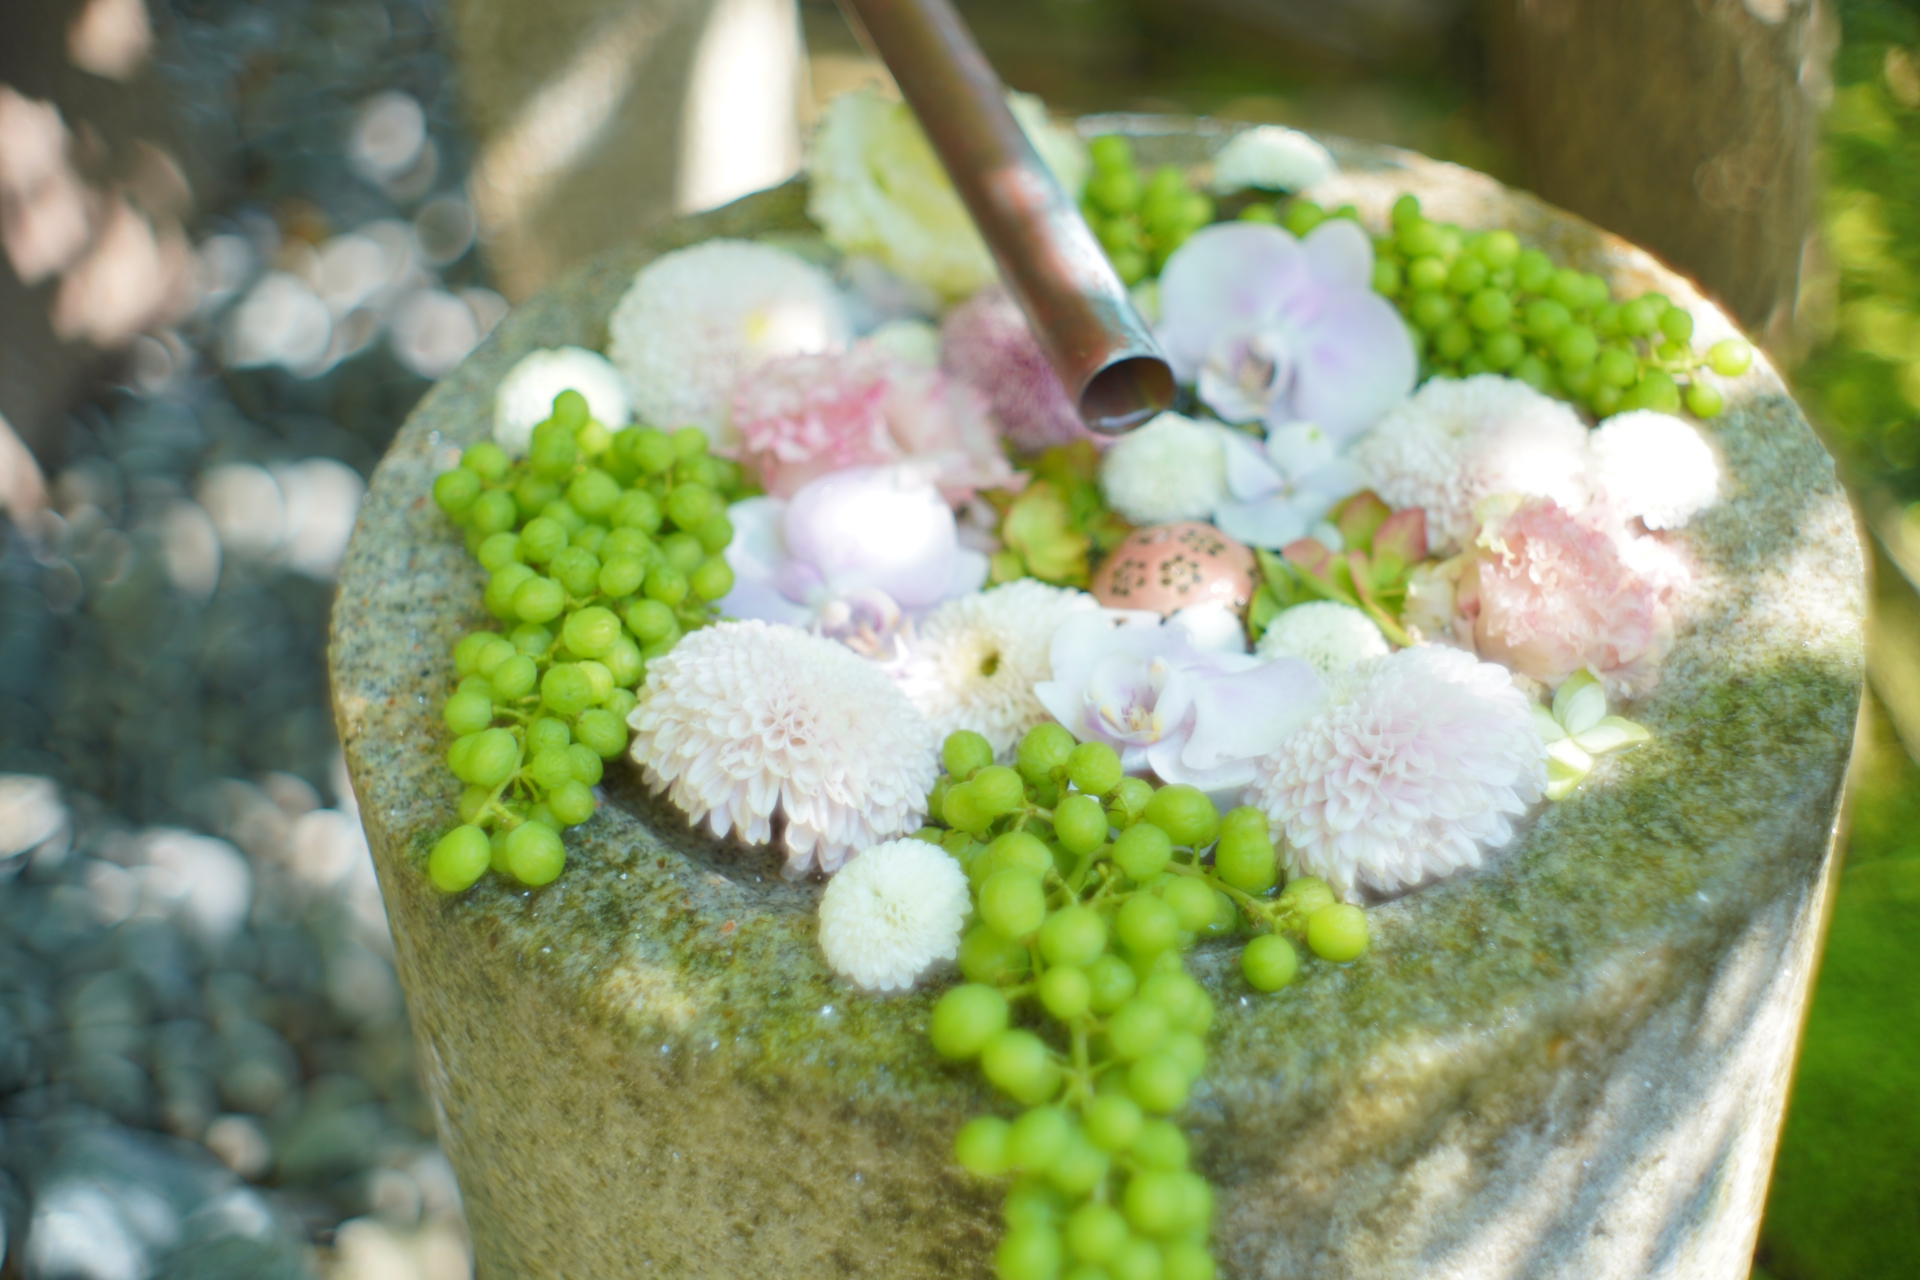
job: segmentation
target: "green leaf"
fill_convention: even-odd
[[[1330,520],[1340,532],[1346,549],[1370,552],[1375,533],[1392,514],[1392,509],[1371,490],[1364,490],[1339,503],[1328,516]]]

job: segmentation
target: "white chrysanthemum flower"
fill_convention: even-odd
[[[1101,464],[1100,485],[1111,507],[1129,521],[1142,526],[1178,521],[1209,519],[1227,491],[1224,450],[1217,427],[1166,411],[1131,433],[1121,436],[1106,452]]]
[[[634,731],[631,753],[655,793],[666,791],[675,805],[720,837],[733,833],[748,844],[768,843],[776,810],[785,815],[786,874],[798,878],[815,865],[831,873],[854,851],[917,829],[936,776],[936,739],[926,721],[878,666],[838,643],[789,627],[745,620],[695,630],[666,654],[651,661],[629,722]]]
[[[819,905],[820,946],[831,969],[864,989],[877,992],[907,989],[934,964],[955,958],[970,900],[968,879],[956,860],[936,846],[915,838],[892,840],[865,850],[846,863],[828,882]]]
[[[812,143],[808,213],[842,254],[870,256],[900,276],[950,300],[965,297],[998,278],[993,260],[909,107],[865,89],[839,95],[827,104]],[[1050,123],[1039,100],[1010,93],[1008,106],[1044,161],[1075,204],[1089,166],[1085,148],[1073,134]]]
[[[963,596],[938,605],[916,629],[893,673],[908,697],[930,722],[941,740],[958,729],[980,733],[1001,756],[1013,749],[1022,733],[1050,717],[1032,690],[1036,683],[1052,679],[1050,644],[1060,622],[1071,613],[1098,607],[1095,599],[1084,592],[1051,586],[1032,579],[1020,579],[980,593]]]
[[[1330,678],[1365,661],[1389,654],[1390,646],[1376,623],[1362,610],[1333,601],[1315,601],[1293,606],[1275,617],[1261,637],[1256,652],[1262,658],[1296,657],[1303,660],[1323,677]]]
[[[608,355],[627,379],[639,420],[668,429],[697,424],[721,447],[736,443],[727,418],[738,377],[746,370],[774,357],[840,350],[851,340],[846,304],[826,272],[790,253],[762,244],[733,240],[713,240],[661,256],[640,271],[609,317]]]
[[[551,415],[554,398],[568,389],[578,391],[586,400],[591,417],[613,430],[624,426],[632,420],[631,400],[624,377],[605,357],[581,347],[567,346],[532,351],[515,364],[502,380],[495,395],[494,441],[512,456],[526,454],[532,429]]]
[[[1480,864],[1483,849],[1504,845],[1513,835],[1512,820],[1544,793],[1546,752],[1526,697],[1513,685],[1506,669],[1450,647],[1407,648],[1352,670],[1336,680],[1332,699],[1274,753],[1259,760],[1245,802],[1260,807],[1290,844],[1294,871],[1319,877],[1351,899],[1361,885],[1386,893]]]
[[[1587,503],[1587,430],[1571,408],[1516,380],[1489,373],[1460,380],[1436,376],[1387,414],[1355,446],[1352,456],[1365,470],[1375,491],[1395,509],[1417,507],[1425,511],[1429,546],[1438,555],[1452,554],[1470,542],[1476,527],[1474,506],[1491,495],[1547,496],[1571,512]]]
[[[1260,125],[1237,133],[1221,150],[1213,161],[1212,190],[1222,196],[1251,188],[1270,191],[1297,192],[1332,175],[1337,169],[1337,163],[1327,148],[1304,133],[1278,125]]]
[[[1677,529],[1719,500],[1720,466],[1712,445],[1699,430],[1674,415],[1640,409],[1603,420],[1589,440],[1593,486],[1626,517],[1639,517],[1649,529]]]

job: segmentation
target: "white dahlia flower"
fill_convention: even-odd
[[[576,390],[585,398],[591,418],[616,431],[632,420],[632,405],[624,377],[604,356],[580,347],[566,346],[532,351],[513,366],[500,383],[495,396],[494,441],[510,454],[518,457],[528,451],[532,429],[551,415],[554,399],[565,390]]]
[[[1032,690],[1035,683],[1051,680],[1050,643],[1060,622],[1071,613],[1097,608],[1097,601],[1085,592],[1051,586],[1032,579],[1021,579],[978,593],[944,601],[914,628],[913,639],[892,672],[909,698],[933,726],[940,740],[956,730],[971,730],[985,737],[998,755],[1009,753],[1026,730],[1050,717]]]
[[[1149,525],[1188,520],[1208,520],[1227,493],[1224,447],[1217,427],[1166,411],[1131,433],[1120,436],[1106,452],[1101,464],[1100,485],[1111,507],[1134,525]]]
[[[820,946],[831,969],[866,990],[888,991],[908,988],[935,963],[955,958],[970,900],[968,879],[956,861],[937,846],[908,837],[878,844],[850,859],[828,882],[819,904]]]
[[[1294,657],[1303,660],[1323,677],[1330,678],[1365,661],[1389,654],[1390,646],[1376,623],[1362,610],[1334,601],[1315,601],[1292,606],[1273,619],[1259,641],[1256,652],[1262,658]]]
[[[1570,407],[1514,379],[1484,373],[1463,380],[1435,377],[1389,412],[1355,445],[1352,456],[1365,470],[1375,491],[1394,508],[1418,507],[1425,511],[1429,546],[1439,556],[1458,552],[1470,541],[1477,528],[1473,508],[1488,496],[1510,494],[1551,498],[1569,512],[1587,503],[1587,429]]]
[[[746,620],[694,630],[668,653],[651,661],[628,722],[635,732],[631,752],[651,787],[721,838],[732,832],[749,845],[768,843],[776,810],[785,815],[786,874],[797,879],[815,865],[831,873],[854,851],[917,829],[936,776],[936,739],[926,721],[877,665],[832,641],[786,626]]]
[[[1239,132],[1223,147],[1213,161],[1212,190],[1217,194],[1230,194],[1251,188],[1269,191],[1297,192],[1334,174],[1338,165],[1327,148],[1303,132],[1278,125],[1261,125]]]
[[[729,424],[729,405],[741,373],[773,357],[842,350],[852,338],[844,300],[826,272],[790,253],[759,243],[715,239],[664,255],[642,269],[609,318],[608,356],[627,378],[639,420],[668,430],[697,424],[721,447],[736,442]]]
[[[1290,844],[1294,871],[1320,877],[1341,894],[1354,899],[1360,886],[1389,892],[1480,864],[1483,849],[1504,845],[1513,836],[1512,820],[1544,793],[1546,752],[1526,697],[1515,687],[1506,669],[1450,647],[1407,648],[1352,670],[1335,682],[1333,698],[1273,753],[1259,760],[1245,801],[1261,808]]]
[[[1620,414],[1603,421],[1590,437],[1592,486],[1625,517],[1638,517],[1651,530],[1679,528],[1716,502],[1720,495],[1720,466],[1712,445],[1699,430],[1677,417],[1655,411],[1640,410]]]

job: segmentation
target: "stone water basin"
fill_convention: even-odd
[[[1830,462],[1773,369],[1757,358],[1707,429],[1723,454],[1730,496],[1677,535],[1697,569],[1660,687],[1629,709],[1655,741],[1603,766],[1482,869],[1371,910],[1374,951],[1347,968],[1311,963],[1285,992],[1258,997],[1239,979],[1233,947],[1201,952],[1196,967],[1219,1003],[1209,1071],[1182,1119],[1217,1193],[1216,1248],[1223,1276],[1331,1280],[1745,1277],[1815,960],[1862,680],[1863,568],[1852,516]],[[459,1176],[482,1277],[872,1277],[893,1280],[989,1276],[999,1194],[952,1164],[949,1141],[962,1120],[993,1104],[973,1070],[939,1063],[923,1036],[938,986],[891,1000],[861,996],[828,973],[813,943],[817,885],[782,882],[776,856],[706,840],[616,764],[597,817],[569,834],[565,874],[539,891],[488,878],[462,898],[438,896],[423,873],[428,848],[456,819],[439,707],[450,687],[453,640],[483,622],[482,576],[428,496],[431,478],[489,430],[493,387],[516,359],[537,346],[604,344],[606,316],[640,266],[657,254],[714,236],[751,236],[824,253],[795,183],[669,226],[526,302],[417,407],[376,474],[341,574],[330,648],[336,718],[395,932],[398,965],[443,1141]],[[1733,333],[1724,315],[1644,252],[1483,176],[1396,150],[1333,141],[1343,172],[1312,194],[1329,205],[1352,201],[1378,234],[1394,197],[1412,190],[1432,217],[1516,234],[1629,290],[1657,289],[1695,315],[1697,343]],[[1142,164],[1202,161],[1231,131],[1213,122],[1111,117],[1083,122],[1084,132],[1133,132]]]

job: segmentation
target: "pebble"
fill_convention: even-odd
[[[471,1280],[472,1263],[458,1191],[421,1092],[377,880],[332,733],[323,648],[331,588],[374,462],[411,406],[506,310],[478,260],[443,35],[412,0],[211,0],[178,11],[154,35],[153,58],[178,104],[175,136],[201,189],[186,313],[136,339],[123,378],[75,410],[43,513],[14,525],[0,514],[0,1273],[43,1280]]]

